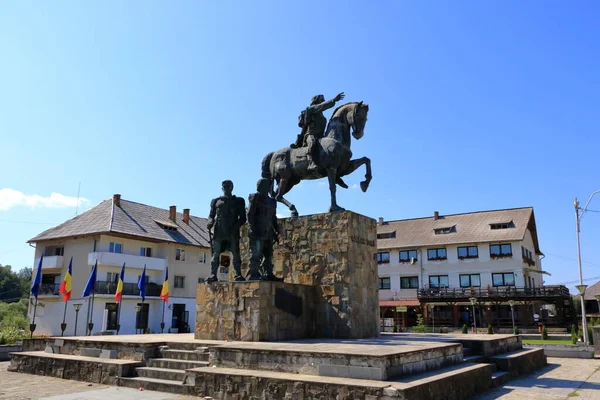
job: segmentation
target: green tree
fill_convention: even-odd
[[[487,334],[494,334],[493,328],[492,325],[488,325]]]
[[[542,340],[548,340],[548,334],[547,330],[545,326],[543,326],[542,329],[541,336]]]
[[[425,333],[427,332],[427,328],[424,322],[424,320],[422,314],[417,314],[417,325],[413,327],[413,332],[418,333]]]
[[[463,324],[462,329],[462,334],[468,334],[468,328],[466,324]]]
[[[15,273],[10,265],[4,266],[0,265],[0,301],[9,302],[19,301],[19,299],[28,297],[32,276],[32,268],[25,268]]]

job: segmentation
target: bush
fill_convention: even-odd
[[[571,334],[576,336],[577,338],[578,328],[577,330],[577,325],[575,324],[573,324],[571,328]]]
[[[548,340],[548,333],[546,328],[544,324],[544,326],[542,328],[541,336],[542,340]]]
[[[393,327],[393,332],[396,333],[398,332],[398,327],[397,323],[394,322]]]
[[[463,324],[462,329],[462,334],[468,334],[468,328],[466,324]]]
[[[487,332],[487,334],[494,334],[493,328],[492,325],[488,325]]]
[[[575,335],[571,335],[571,343],[575,345],[576,343],[577,345],[578,338],[577,334],[573,334]]]
[[[18,340],[24,339],[28,337],[28,331],[24,330],[12,328],[3,328],[0,332],[0,341],[4,341],[4,344],[14,344]]]
[[[418,333],[427,333],[427,328],[424,322],[424,320],[422,314],[417,314],[417,325],[413,327],[413,332]]]
[[[590,345],[592,345],[594,344],[593,335],[593,330],[591,326],[588,326],[588,339],[590,343]]]
[[[519,328],[517,327],[515,327],[514,332],[515,335],[519,335],[520,333]]]

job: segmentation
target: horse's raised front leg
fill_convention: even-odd
[[[289,208],[291,217],[298,217],[298,212],[296,208],[293,204],[282,196],[290,191],[293,186],[288,179],[281,179],[278,186],[276,193],[274,197],[276,201],[281,202]]]
[[[361,166],[365,165],[366,167],[365,181],[360,182],[361,191],[366,192],[372,179],[371,168],[371,160],[367,157],[363,157],[358,159],[350,161],[348,169],[344,173],[343,175],[349,175]]]
[[[329,168],[327,171],[331,196],[331,205],[329,211],[331,212],[344,211],[344,208],[337,205],[336,196],[336,190],[337,170],[334,168]]]

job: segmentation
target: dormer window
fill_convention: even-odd
[[[396,238],[396,233],[394,230],[393,232],[383,233],[377,234],[377,239],[385,239]]]
[[[502,229],[506,229],[514,227],[514,225],[512,221],[502,221],[500,222],[490,223],[490,229],[495,230]]]
[[[451,227],[438,228],[434,229],[435,234],[437,235],[444,234],[448,234],[454,232],[455,232],[455,226],[451,226]]]
[[[153,221],[159,225],[159,226],[165,230],[170,231],[176,231],[178,230],[178,226],[170,222],[162,220],[155,220]]]

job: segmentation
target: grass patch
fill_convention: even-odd
[[[576,392],[572,392],[568,394],[568,397],[579,397],[579,394],[575,391]]]
[[[533,339],[530,339],[526,340],[522,340],[523,344],[548,344],[565,345],[574,346],[571,342],[570,340],[549,340]]]

